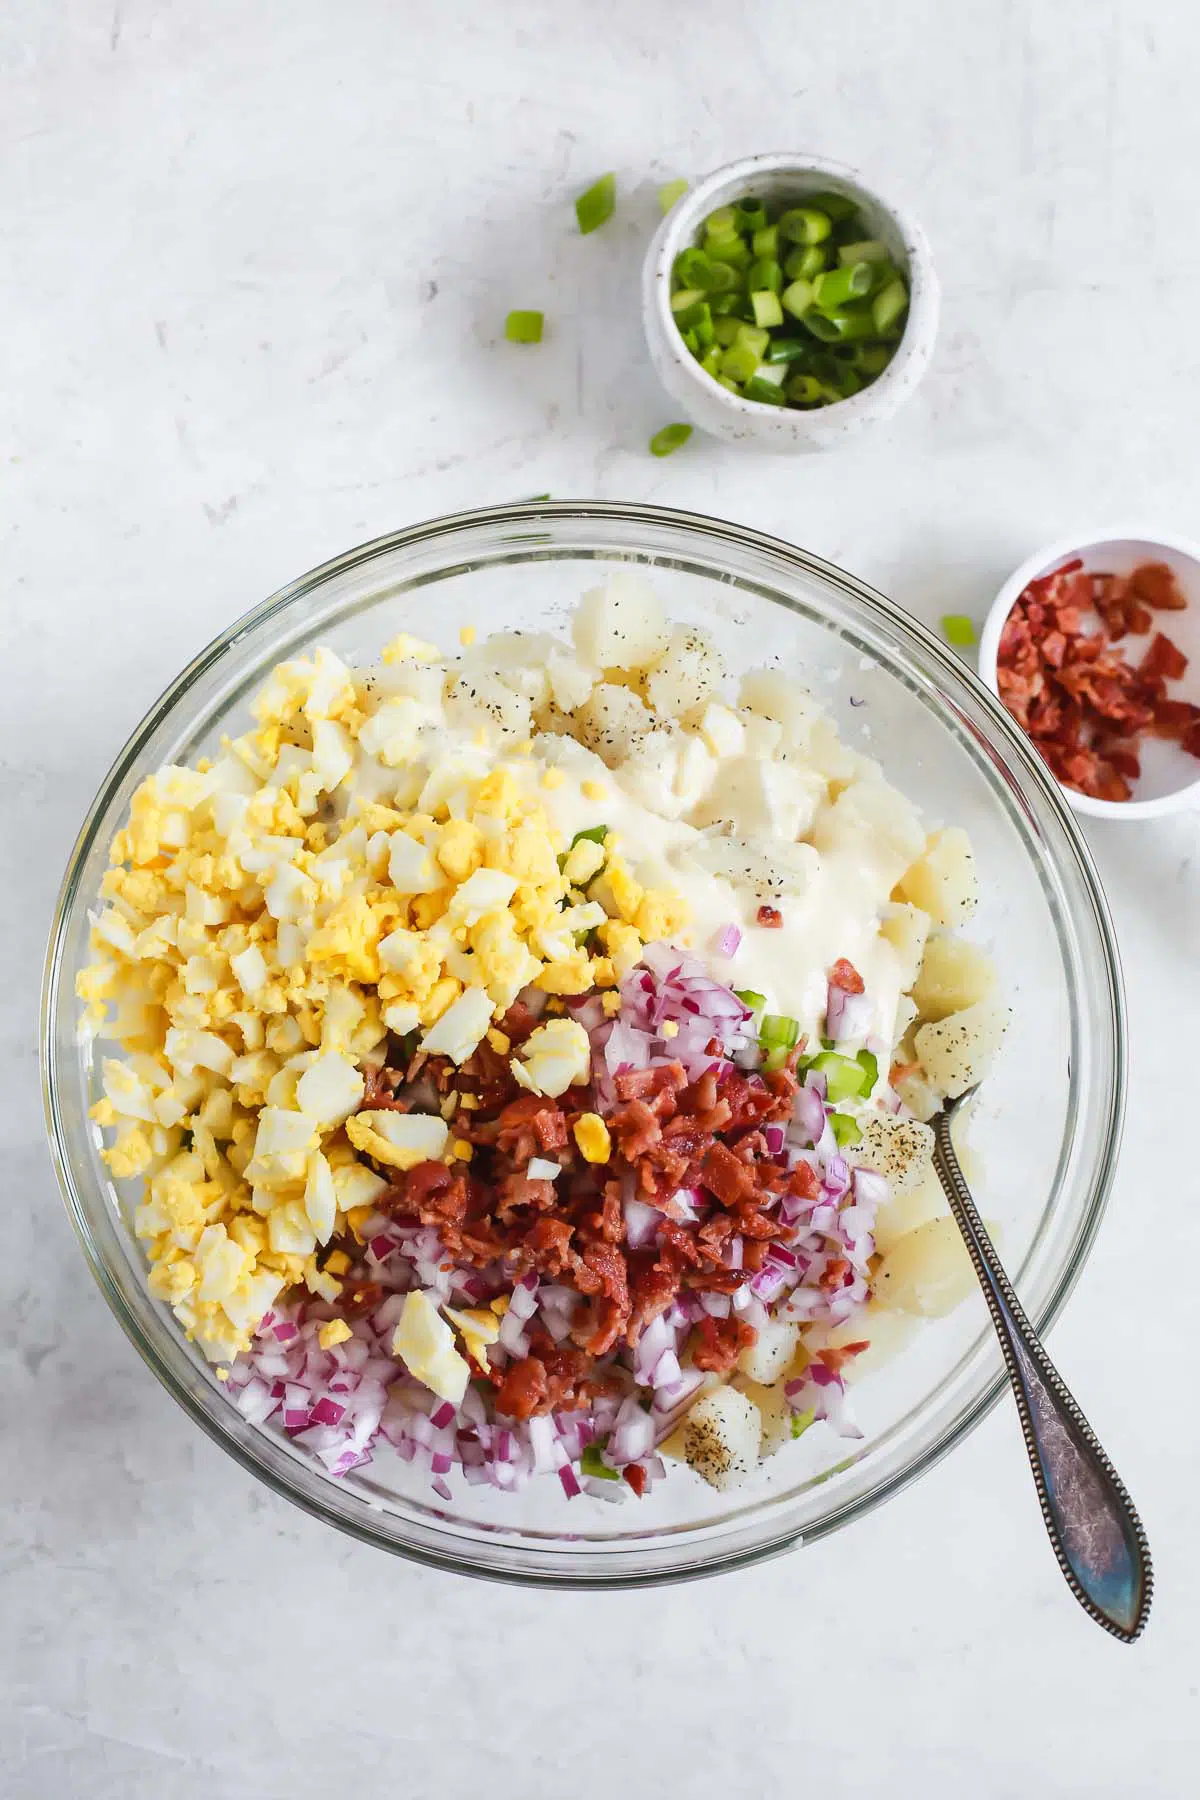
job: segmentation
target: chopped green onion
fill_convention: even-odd
[[[573,849],[580,841],[588,841],[602,845],[611,828],[608,824],[600,824],[577,832],[572,839],[569,848]]]
[[[782,236],[795,243],[806,245],[814,245],[828,238],[832,228],[829,214],[814,208],[799,208],[784,212],[778,223]]]
[[[754,351],[757,359],[762,360],[769,345],[769,334],[766,330],[747,323],[742,325],[734,342]]]
[[[693,427],[689,424],[673,423],[664,427],[652,436],[649,442],[650,453],[657,457],[666,457],[687,442],[693,434]]]
[[[707,238],[732,238],[738,235],[738,223],[734,208],[729,206],[718,209],[706,219],[704,228]]]
[[[722,373],[717,377],[718,383],[721,387],[730,392],[740,396],[740,387],[738,383],[726,374]]]
[[[897,277],[891,281],[876,295],[872,305],[872,317],[876,333],[881,335],[886,333],[899,319],[907,307],[909,298],[907,289],[903,281]]]
[[[714,337],[717,344],[723,347],[728,347],[734,343],[742,322],[734,317],[726,316],[721,316],[714,319]]]
[[[608,172],[575,200],[575,208],[580,234],[589,234],[605,223],[612,215],[615,209],[616,183],[615,173]]]
[[[841,342],[842,335],[835,321],[819,311],[815,307],[809,309],[802,317],[803,326],[820,341],[826,343]]]
[[[739,384],[752,379],[759,365],[760,357],[751,346],[737,342],[722,352],[721,365],[721,374]]]
[[[827,268],[826,252],[819,244],[793,250],[784,261],[785,272],[789,279],[812,280]]]
[[[858,262],[879,263],[889,262],[889,253],[885,243],[876,239],[867,239],[840,245],[837,252],[839,263],[846,267]]]
[[[768,290],[779,293],[784,285],[782,269],[777,261],[761,257],[753,263],[747,272],[746,284],[750,292]]]
[[[681,177],[661,185],[658,189],[658,199],[661,211],[663,215],[667,214],[677,202],[688,191],[688,182]]]
[[[708,302],[702,297],[693,302],[690,306],[675,311],[675,322],[682,331],[692,329],[702,322],[711,328],[712,316]]]
[[[742,233],[752,234],[768,225],[765,205],[760,201],[752,199],[745,199],[735,203],[733,210],[738,228]]]
[[[716,296],[735,294],[740,286],[738,272],[728,262],[707,258],[707,268],[703,285],[709,294]]]
[[[811,346],[807,341],[796,338],[775,337],[770,344],[764,360],[767,364],[785,364],[808,357],[811,352]]]
[[[791,377],[787,384],[786,391],[788,397],[798,406],[809,407],[822,404],[825,398],[825,387],[815,376],[808,374],[799,374]]]
[[[700,345],[698,336],[692,328],[682,330],[681,336],[686,348],[697,358],[700,354]]]
[[[738,270],[747,268],[753,259],[751,249],[741,237],[734,237],[729,239],[706,239],[704,248],[706,253],[712,260],[726,264]]]
[[[786,405],[786,397],[780,384],[766,379],[758,372],[743,384],[743,398],[757,403],[781,407]]]
[[[809,204],[825,213],[831,220],[842,222],[852,219],[857,210],[857,204],[847,196],[833,192],[825,192],[811,196]]]
[[[862,344],[857,349],[856,354],[857,366],[866,377],[872,378],[881,373],[887,366],[893,354],[892,348],[885,344]]]
[[[760,1043],[768,1050],[779,1048],[791,1049],[799,1041],[799,1022],[793,1017],[768,1013],[763,1015],[759,1028]]]
[[[505,336],[508,341],[515,343],[533,344],[540,343],[543,335],[544,315],[541,311],[527,310],[517,310],[508,313],[505,324]]]
[[[721,374],[721,357],[719,348],[714,344],[706,349],[700,360],[700,366],[703,371],[714,379]]]
[[[766,996],[754,990],[746,989],[744,990],[733,990],[737,998],[752,1012],[756,1012],[766,1005]]]
[[[784,315],[778,294],[770,290],[751,291],[750,299],[756,325],[761,328],[769,328],[782,324]]]
[[[779,250],[779,230],[777,225],[769,225],[754,232],[752,240],[753,255],[757,258],[778,260]]]
[[[714,293],[710,297],[710,309],[714,317],[741,317],[745,309],[743,296],[738,293]]]
[[[603,1445],[607,1443],[607,1438],[585,1445],[580,1458],[580,1472],[589,1478],[619,1482],[622,1478],[620,1472],[611,1468],[602,1461],[601,1452]]]
[[[672,269],[672,279],[684,290],[705,290],[707,286],[706,277],[715,266],[703,251],[693,246],[685,249],[676,256]]]
[[[869,293],[874,281],[871,264],[860,262],[818,275],[814,287],[816,304],[825,312],[832,312],[854,300],[862,298]]]
[[[801,318],[813,304],[814,296],[814,287],[808,280],[796,279],[787,286],[781,296],[781,304],[794,318]]]
[[[875,334],[872,318],[869,312],[854,308],[842,308],[825,315],[835,328],[838,343],[849,344],[873,338]]]
[[[832,1129],[839,1148],[857,1143],[862,1137],[862,1127],[851,1114],[835,1111],[829,1115]]]
[[[706,297],[701,289],[688,288],[676,291],[671,297],[671,309],[677,319],[691,308],[703,302]]]
[[[944,615],[941,621],[942,631],[948,643],[957,648],[971,648],[977,643],[976,629],[972,620],[966,615]]]

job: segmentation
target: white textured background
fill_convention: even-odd
[[[1196,820],[1094,831],[1130,978],[1133,1078],[1124,1168],[1105,1231],[1053,1347],[1136,1494],[1155,1547],[1160,1591],[1147,1639],[1131,1653],[1096,1632],[1066,1595],[1044,1541],[1010,1407],[916,1488],[835,1541],[711,1586],[601,1597],[523,1594],[422,1572],[341,1540],[262,1491],[194,1430],[149,1377],[107,1314],[71,1238],[43,1147],[36,1087],[36,979],[52,901],[76,825],[108,761],[153,696],[203,642],[273,587],[348,544],[424,516],[533,492],[647,499],[711,510],[782,533],[862,573],[925,616],[983,608],[1005,572],[1040,541],[1094,520],[1143,514],[1198,536],[1200,243],[1195,214],[1200,16],[1191,0],[604,0],[3,0],[0,28],[0,1130],[6,1216],[0,1272],[0,1792],[6,1800],[258,1800],[488,1793],[749,1800],[772,1789],[830,1796],[1181,1797],[1198,1791],[1197,1314],[1186,1285],[1200,1250],[1192,1137],[1200,989]],[[696,442],[667,463],[649,459],[644,442],[672,414],[653,390],[638,341],[635,274],[658,179],[787,146],[850,159],[906,191],[932,237],[945,289],[944,333],[926,386],[895,424],[826,460],[773,461]],[[571,196],[612,165],[624,189],[618,222],[586,241],[574,235]],[[535,353],[497,342],[509,306],[545,307],[550,340]]]

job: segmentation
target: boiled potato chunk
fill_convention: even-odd
[[[875,1170],[885,1176],[891,1185],[893,1197],[908,1192],[920,1185],[931,1171],[934,1137],[929,1127],[918,1121],[891,1114],[881,1114],[867,1120],[860,1142],[853,1147],[853,1160],[857,1165]]]
[[[755,1382],[767,1386],[778,1380],[786,1371],[796,1352],[799,1332],[798,1325],[787,1321],[768,1320],[759,1330],[756,1342],[741,1353],[737,1366],[740,1372]]]
[[[977,908],[978,886],[973,855],[967,833],[959,828],[947,828],[931,835],[924,851],[904,873],[899,883],[899,897],[923,909],[940,925],[956,928],[967,922]]]
[[[932,1119],[941,1108],[945,1099],[944,1093],[933,1084],[922,1069],[916,1068],[908,1071],[894,1082],[894,1089],[900,1099],[917,1120],[925,1122]]]
[[[606,584],[585,594],[574,614],[572,628],[576,646],[582,659],[602,668],[637,669],[656,661],[668,647],[671,635],[660,604],[652,588],[640,576],[620,571],[612,576]]]
[[[580,741],[599,755],[610,768],[618,765],[644,741],[652,726],[650,715],[641,700],[625,686],[598,682],[583,706],[574,715]]]
[[[936,934],[927,941],[917,980],[911,986],[912,997],[923,1020],[935,1022],[986,999],[996,987],[996,968],[991,956],[978,946],[952,934]]]
[[[674,718],[686,723],[699,722],[723,674],[721,659],[705,633],[695,628],[683,628],[673,633],[665,652],[650,670],[647,683],[647,694],[651,706],[660,716]]]
[[[947,1214],[948,1206],[942,1186],[934,1168],[930,1165],[921,1180],[899,1193],[893,1192],[888,1201],[877,1210],[875,1226],[873,1233],[876,1249],[885,1255],[901,1237],[932,1219]]]
[[[916,906],[901,902],[893,905],[881,922],[880,933],[896,952],[900,968],[900,986],[906,991],[911,989],[921,967],[931,924],[929,915]]]
[[[908,1314],[886,1310],[873,1301],[862,1316],[830,1329],[824,1334],[823,1345],[833,1348],[866,1341],[869,1347],[856,1355],[843,1365],[844,1378],[849,1385],[887,1363],[909,1344],[920,1329],[919,1319]]]
[[[918,814],[910,801],[878,775],[870,773],[844,787],[834,802],[821,809],[811,833],[811,841],[823,852],[862,850],[863,858],[878,867],[885,895],[909,868],[926,839]]]
[[[982,1080],[999,1048],[1009,1022],[1009,1009],[989,999],[984,1000],[935,1022],[922,1025],[915,1035],[916,1052],[931,1083],[952,1099]]]
[[[776,723],[787,748],[800,749],[807,744],[814,723],[820,716],[819,707],[809,692],[799,685],[796,679],[783,671],[763,668],[749,671],[743,678],[739,689],[738,704],[745,711]]]
[[[951,1215],[928,1221],[899,1238],[881,1262],[875,1276],[875,1293],[879,1304],[888,1309],[928,1317],[940,1317],[950,1312],[971,1292],[976,1280],[970,1258],[956,1223]]]
[[[768,1386],[741,1375],[735,1378],[739,1389],[756,1407],[761,1418],[760,1459],[772,1456],[786,1443],[791,1440],[794,1412],[787,1399],[785,1391],[786,1383],[790,1376],[785,1374]]]
[[[482,724],[497,728],[506,735],[528,737],[531,724],[531,703],[529,697],[507,685],[493,672],[471,670],[460,673],[449,683],[446,696],[446,714],[452,722],[469,729]]]
[[[741,1485],[758,1465],[762,1431],[761,1415],[751,1400],[732,1386],[722,1385],[707,1392],[689,1412],[682,1428],[682,1440],[685,1458],[692,1469],[717,1490],[724,1491]]]
[[[923,853],[905,873],[896,890],[896,897],[920,906],[929,913],[935,924],[948,929],[957,929],[973,915],[978,901],[978,881],[973,852],[968,834],[959,827],[947,827],[934,832],[929,836]]]

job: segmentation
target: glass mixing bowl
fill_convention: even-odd
[[[518,1497],[468,1486],[445,1505],[390,1451],[351,1478],[335,1482],[278,1432],[244,1422],[167,1310],[150,1299],[129,1218],[134,1195],[109,1179],[87,1109],[99,1095],[96,1055],[77,1041],[74,975],[88,957],[89,918],[112,839],[138,783],[157,766],[207,754],[223,732],[244,730],[248,700],[273,665],[321,640],[351,659],[368,659],[401,628],[456,645],[459,627],[560,629],[572,605],[616,563],[644,565],[674,619],[706,627],[734,676],[765,661],[788,669],[823,698],[848,740],[879,758],[889,778],[923,807],[930,821],[965,825],[975,845],[982,896],[974,931],[994,948],[1013,1009],[1012,1028],[973,1122],[981,1208],[996,1225],[1022,1301],[1039,1328],[1053,1320],[1079,1274],[1112,1181],[1123,1105],[1125,1040],[1119,962],[1105,902],[1079,830],[1042,762],[999,704],[932,635],[886,598],[819,558],[733,524],[639,505],[550,503],[492,509],[420,525],[339,556],[264,602],[203,651],[138,726],[104,783],[79,836],[58,902],[46,969],[42,1044],[48,1121],[60,1180],[83,1247],[106,1299],[147,1363],[196,1423],[245,1467],[312,1514],[375,1545],[440,1567],[535,1584],[598,1586],[664,1581],[732,1568],[844,1526],[924,1471],[978,1422],[1003,1388],[1002,1364],[982,1303],[975,1295],[947,1319],[924,1323],[913,1341],[854,1389],[863,1439],[850,1443],[819,1427],[786,1447],[742,1489],[719,1495],[681,1467],[642,1502],[566,1501],[556,1481],[534,1481]]]

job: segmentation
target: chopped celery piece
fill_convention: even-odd
[[[872,303],[872,317],[876,333],[881,335],[886,333],[899,319],[908,305],[908,293],[904,282],[896,277],[880,290]]]
[[[849,1114],[835,1111],[829,1115],[831,1126],[839,1149],[861,1141],[862,1129],[857,1120]]]
[[[790,1423],[790,1436],[794,1440],[802,1436],[815,1421],[815,1410],[810,1408],[802,1412],[794,1412]]]
[[[601,1453],[602,1445],[607,1439],[585,1445],[582,1452],[579,1465],[582,1474],[590,1478],[611,1481],[618,1481],[622,1479],[620,1472],[611,1468],[602,1461]]]
[[[532,344],[540,343],[543,335],[544,315],[541,311],[529,310],[515,310],[508,313],[505,324],[505,338],[512,343]]]
[[[753,1013],[765,1006],[766,1002],[766,996],[754,990],[747,989],[743,990],[733,990],[737,998]]]
[[[942,631],[948,643],[957,648],[972,648],[977,640],[976,628],[972,620],[967,615],[944,615],[941,621]]]
[[[790,1049],[799,1041],[799,1026],[797,1020],[787,1015],[763,1014],[759,1027],[760,1043],[768,1050],[782,1047]]]
[[[657,457],[663,457],[670,454],[688,441],[692,435],[694,429],[690,424],[673,423],[664,427],[652,436],[649,442],[650,453]]]
[[[830,1104],[835,1106],[846,1100],[859,1097],[866,1091],[867,1073],[857,1061],[834,1051],[822,1051],[810,1064],[812,1070],[825,1076],[827,1085],[827,1098]]]
[[[805,245],[817,244],[829,237],[832,228],[831,220],[828,214],[816,208],[809,207],[789,210],[783,214],[778,223],[781,235],[794,243]]]
[[[662,184],[658,189],[658,199],[661,211],[663,215],[667,214],[677,202],[688,191],[688,182],[682,178],[677,178],[669,182]]]
[[[857,1053],[856,1059],[866,1078],[865,1094],[870,1095],[874,1088],[878,1079],[878,1059],[876,1055],[864,1048]]]
[[[605,223],[612,215],[615,208],[616,184],[615,174],[610,172],[604,175],[576,199],[575,208],[580,234],[589,234]]]
[[[786,1047],[781,1046],[772,1050],[766,1055],[762,1067],[768,1072],[777,1072],[785,1067],[790,1053]]]
[[[769,290],[751,292],[750,299],[756,325],[762,328],[769,328],[782,324],[784,315],[778,294]]]

